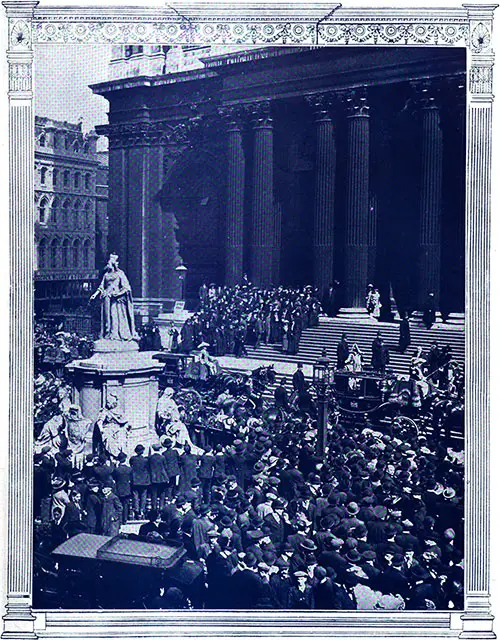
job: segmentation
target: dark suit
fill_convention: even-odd
[[[158,453],[153,453],[149,458],[149,464],[151,480],[151,494],[152,508],[162,510],[165,499],[166,487],[169,479],[168,476],[164,457]]]
[[[172,495],[177,493],[177,479],[180,474],[179,453],[174,449],[168,449],[163,452],[163,456],[165,461],[165,467],[168,478],[168,483],[166,491],[166,494],[169,499]]]
[[[231,576],[229,583],[230,591],[232,595],[232,608],[237,609],[255,609],[260,599],[264,589],[263,583],[260,577],[255,573],[249,570],[237,571]]]
[[[278,408],[282,408],[288,411],[288,396],[286,388],[283,386],[279,385],[274,392],[275,406]]]
[[[212,454],[205,454],[200,457],[200,462],[198,471],[198,475],[201,481],[202,485],[203,500],[208,503],[211,489],[212,479],[214,475],[215,463],[215,456]]]
[[[349,355],[349,346],[346,340],[341,340],[337,346],[337,369],[343,369],[346,361]]]
[[[305,390],[305,375],[301,369],[297,369],[293,375],[292,381],[293,385],[293,389],[300,394]]]
[[[136,517],[140,514],[144,514],[147,500],[147,491],[151,484],[148,459],[143,457],[142,455],[135,455],[130,458],[130,465],[132,473],[132,484],[133,506]]]
[[[131,484],[132,472],[130,467],[124,463],[119,465],[113,472],[113,476],[116,486],[116,494],[120,500],[123,508],[122,517],[122,521],[124,524],[128,521],[130,508]]]

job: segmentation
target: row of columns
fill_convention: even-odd
[[[373,277],[373,262],[371,258],[376,240],[376,226],[370,218],[370,116],[366,88],[359,88],[336,96],[326,93],[306,96],[306,100],[314,111],[316,146],[313,235],[314,283],[321,291],[328,287],[333,277],[335,207],[336,141],[331,104],[340,97],[347,107],[347,176],[346,209],[345,300],[347,308],[364,309],[366,286]],[[278,227],[280,222],[273,194],[273,126],[269,100],[248,106],[223,108],[220,112],[227,118],[228,156],[227,228],[226,278],[228,285],[240,282],[243,274],[244,212],[246,169],[242,130],[244,118],[250,113],[253,129],[253,160],[251,180],[252,187],[250,247],[251,279],[260,286],[276,284],[279,278],[280,235]],[[419,306],[423,308],[431,291],[439,305],[443,142],[439,108],[425,84],[420,90],[419,106],[421,110],[421,162],[419,218]]]

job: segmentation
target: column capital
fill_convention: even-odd
[[[165,121],[148,121],[129,123],[98,125],[95,131],[100,135],[106,135],[109,139],[111,147],[131,147],[153,145],[187,145],[191,143],[202,122],[202,117],[196,116],[176,124]]]
[[[218,115],[225,124],[228,131],[241,131],[244,127],[247,116],[247,112],[243,105],[237,104],[239,105],[233,105],[223,106],[218,108]]]
[[[271,108],[271,100],[262,100],[246,105],[246,110],[249,116],[254,129],[263,128],[271,128],[273,123]]]
[[[332,114],[336,104],[337,94],[332,91],[310,94],[304,96],[305,100],[314,113],[316,122],[328,121],[332,121]]]
[[[368,94],[366,85],[349,89],[341,93],[341,98],[347,109],[347,115],[349,118],[356,117],[364,117],[368,118],[370,108],[368,102]]]
[[[414,102],[416,107],[421,110],[432,109],[439,110],[441,106],[442,93],[441,89],[441,85],[429,78],[417,81],[412,81],[410,84],[412,92],[412,99]]]

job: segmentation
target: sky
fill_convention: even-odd
[[[35,46],[34,59],[34,75],[35,115],[76,123],[82,118],[82,125],[85,133],[97,125],[107,123],[108,102],[101,96],[96,95],[90,90],[89,85],[107,80],[111,49],[111,45],[66,45],[43,44]],[[101,150],[107,141],[103,138],[99,141]]]

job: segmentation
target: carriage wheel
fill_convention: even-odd
[[[410,418],[406,416],[398,416],[394,418],[392,425],[396,430],[394,435],[399,435],[403,438],[410,435],[413,436],[419,436],[419,429],[418,425],[415,421]]]

